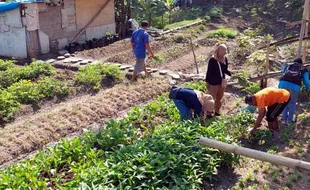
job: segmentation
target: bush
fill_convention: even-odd
[[[5,90],[0,90],[0,124],[4,122],[6,122],[13,118],[14,113],[17,111],[20,105],[21,104],[17,101],[15,96],[11,93]]]
[[[98,63],[96,64],[92,64],[85,67],[80,68],[77,74],[75,79],[76,83],[86,86],[86,87],[91,89],[97,91],[101,88],[101,83],[104,77],[108,77],[112,79],[122,78],[120,68],[114,65],[105,65],[102,63]]]
[[[253,94],[257,93],[260,89],[260,85],[259,84],[255,82],[251,82],[248,80],[249,76],[248,73],[244,72],[234,77],[238,79],[238,84],[242,86],[243,87],[242,91],[247,93],[249,94]]]
[[[24,76],[25,75],[23,79],[31,79],[39,77],[41,75],[46,75],[48,76],[54,73],[55,70],[53,66],[50,64],[43,62],[32,62],[32,63],[23,67],[24,72]]]
[[[175,12],[173,20],[173,22],[178,22],[186,20],[194,20],[196,19],[204,16],[204,12],[203,9],[202,9],[198,7],[194,7],[190,9],[181,9],[176,12]]]
[[[205,26],[201,24],[200,26],[199,24],[199,30],[204,31],[205,31]]]
[[[63,97],[68,95],[69,93],[69,89],[67,85],[56,79],[48,77],[45,77],[37,83],[37,88],[40,94],[41,95],[45,98],[52,98],[56,96],[59,97]]]
[[[180,34],[176,37],[175,41],[178,43],[179,43],[183,42],[184,38],[184,36]]]
[[[118,79],[122,77],[121,71],[119,67],[115,65],[103,65],[101,68],[101,73],[106,77],[108,77],[112,79]]]
[[[28,104],[37,103],[43,98],[42,94],[40,94],[40,92],[37,87],[36,84],[28,80],[22,80],[19,82],[15,83],[8,88],[8,92],[10,92],[20,103],[24,104]]]
[[[7,68],[12,68],[14,65],[14,61],[8,60],[1,60],[0,58],[0,71],[3,71],[9,69]]]
[[[64,84],[56,79],[45,77],[37,83],[27,80],[22,80],[12,85],[7,89],[3,90],[0,90],[0,124],[4,122],[8,122],[12,118],[14,114],[18,109],[21,104],[32,104],[37,103],[41,100],[45,98],[51,98],[55,96],[65,96],[69,94],[69,88]]]
[[[238,31],[231,29],[222,28],[222,29],[213,30],[206,33],[206,36],[209,38],[218,37],[231,38],[235,38],[237,36],[238,32]]]
[[[54,68],[49,64],[42,62],[32,62],[31,64],[21,67],[11,67],[4,71],[0,71],[0,87],[5,88],[9,87],[12,84],[24,79],[32,80],[36,79],[41,75],[50,75],[54,72]]]
[[[6,88],[19,80],[20,80],[22,73],[22,69],[19,67],[14,67],[9,69],[8,69],[5,71],[0,71],[0,88]]]
[[[75,79],[78,84],[81,84],[86,86],[94,90],[99,90],[101,86],[101,82],[103,78],[101,71],[102,64],[93,64],[85,67],[80,68],[76,76],[76,79]]]
[[[215,8],[211,8],[208,14],[211,18],[217,18],[221,16],[223,11],[223,9],[222,8],[214,7]]]

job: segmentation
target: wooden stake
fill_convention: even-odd
[[[309,7],[309,0],[305,0],[304,8],[303,13],[303,18],[301,28],[299,39],[299,43],[297,53],[297,57],[301,58],[302,44],[305,33],[306,21],[308,11]]]
[[[282,156],[271,154],[247,148],[240,147],[235,145],[229,144],[214,140],[202,137],[198,140],[200,144],[226,152],[228,152],[252,158],[263,161],[266,161],[274,164],[288,167],[309,170],[310,172],[310,163]]]
[[[301,40],[304,36],[307,37],[308,37],[308,28],[309,24],[305,21],[309,19],[309,5],[310,1],[309,0],[305,0],[305,3],[303,13],[303,19],[301,31],[300,36],[298,51],[298,57],[300,57],[302,45],[303,41]],[[307,39],[304,44],[303,54],[302,58],[303,64],[306,62],[307,46]],[[295,117],[295,119],[294,117],[296,123],[295,127],[297,130],[298,124],[298,112],[296,112]],[[298,98],[297,104],[296,107],[296,111],[299,106],[299,96]],[[303,33],[303,37],[302,35]]]
[[[192,41],[192,35],[191,33],[190,40],[191,46],[194,58],[195,66],[196,66],[197,74],[199,74],[199,70],[197,62],[196,57],[194,50],[194,45]]]
[[[269,71],[270,63],[269,57],[270,53],[270,43],[268,40],[267,45],[266,58],[266,62],[265,73],[266,75]],[[266,78],[263,85],[263,88],[267,87],[268,82],[268,78]]]
[[[302,59],[303,63],[306,62],[307,56],[307,52],[308,40],[304,40],[303,55]],[[309,37],[308,36],[309,22],[306,22],[305,27],[305,38]],[[306,20],[310,19],[309,18],[309,6],[308,4],[306,16]]]

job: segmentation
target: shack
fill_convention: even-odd
[[[101,38],[107,33],[115,34],[116,27],[114,5],[114,0],[27,0],[22,0],[19,2],[0,3],[0,56],[20,58],[35,58],[41,54],[55,53],[63,49],[74,40],[81,43],[96,38]]]

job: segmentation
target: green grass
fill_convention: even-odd
[[[174,29],[180,27],[182,27],[189,24],[200,21],[202,20],[198,18],[199,19],[190,20],[186,20],[178,22],[176,22],[172,24],[166,25],[164,28],[164,30],[169,30]]]
[[[237,36],[238,32],[238,31],[231,29],[225,28],[221,28],[223,29],[212,30],[206,33],[206,37],[211,38],[219,37],[228,38],[235,38]]]

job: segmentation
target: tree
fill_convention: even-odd
[[[176,3],[176,1],[174,0],[166,0],[166,6],[168,10],[169,14],[169,24],[171,24],[172,11]]]
[[[164,2],[161,0],[138,0],[137,2],[137,6],[136,8],[140,11],[136,13],[138,17],[146,19],[149,23],[151,26],[154,16],[161,16],[165,13],[165,9]]]
[[[131,18],[131,0],[115,0],[115,17],[117,25],[116,30],[120,36],[122,38],[126,37],[126,32],[128,19]]]

